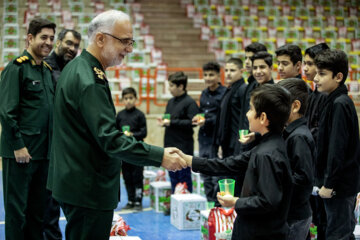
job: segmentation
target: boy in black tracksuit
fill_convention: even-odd
[[[289,161],[286,155],[285,143],[281,135],[284,126],[289,116],[290,110],[290,95],[282,88],[276,85],[265,84],[257,88],[252,92],[250,106],[247,116],[249,120],[250,131],[259,132],[261,136],[258,144],[249,151],[242,153],[241,155],[233,156],[223,159],[207,159],[180,154],[195,171],[213,175],[233,175],[242,174],[246,171],[245,178],[240,198],[236,197],[226,198],[218,194],[218,200],[225,207],[234,207],[237,214],[233,228],[232,240],[263,240],[268,239],[285,240],[288,229],[286,222],[289,208],[292,188],[292,176]]]
[[[317,74],[314,79],[319,91],[327,94],[326,100],[321,115],[319,125],[319,132],[317,144],[316,179],[317,186],[320,188],[319,195],[323,200],[327,217],[326,240],[341,240],[354,239],[353,233],[355,225],[354,208],[356,196],[360,189],[360,159],[359,130],[357,113],[353,102],[348,95],[348,90],[344,83],[347,77],[348,71],[348,60],[346,54],[340,50],[332,50],[328,49],[321,52],[315,57],[315,62]]]
[[[246,90],[243,101],[243,108],[241,112],[241,115],[239,123],[239,129],[248,129],[249,125],[248,121],[246,117],[246,114],[249,109],[249,107],[251,92],[258,86],[265,83],[270,84],[274,84],[274,80],[272,78],[273,62],[272,55],[265,51],[259,51],[252,55],[251,59],[252,65],[252,71],[254,80],[247,85]],[[241,144],[237,144],[235,148],[234,155],[240,154],[244,150],[241,148],[245,147]],[[241,184],[239,181],[239,187]]]
[[[200,127],[198,135],[199,149],[199,157],[209,158],[213,157],[212,147],[213,137],[215,130],[215,126],[216,118],[217,114],[220,109],[220,103],[222,98],[225,93],[226,89],[220,82],[220,65],[215,62],[209,62],[203,65],[203,77],[205,82],[206,88],[202,92],[200,98],[200,107],[199,109],[200,113],[204,114],[204,119],[202,119],[197,116],[193,117],[193,124]],[[204,182],[204,188],[207,200],[210,202],[216,202],[216,192],[218,184],[217,177],[200,174]]]
[[[287,126],[283,133],[284,138],[286,143],[287,153],[290,163],[294,180],[294,187],[287,221],[290,228],[288,235],[288,240],[305,240],[308,234],[312,218],[311,215],[310,197],[313,188],[315,151],[315,143],[311,133],[307,125],[307,120],[303,117],[305,112],[308,96],[308,88],[306,84],[303,80],[296,78],[290,78],[281,81],[277,84],[287,89],[291,95],[291,111]]]
[[[186,93],[187,77],[183,72],[177,72],[169,76],[169,90],[173,96],[167,104],[165,113],[170,115],[170,120],[164,119],[158,119],[160,125],[165,127],[164,147],[176,147],[188,154],[193,154],[194,149],[193,130],[192,119],[199,112],[196,102]],[[186,182],[189,191],[192,192],[191,170],[189,167],[175,172],[169,171],[172,189],[172,193],[174,193],[175,187],[178,183]]]
[[[227,157],[233,155],[236,144],[238,144],[238,135],[240,115],[241,111],[243,108],[242,104],[242,100],[245,95],[246,85],[242,76],[243,72],[243,64],[241,59],[235,58],[231,58],[226,62],[225,69],[225,75],[228,88],[221,101],[220,106],[220,110],[217,116],[215,128],[216,130],[214,134],[214,149],[215,155],[218,151],[218,148],[221,147],[222,151],[222,157]]]
[[[143,113],[135,107],[136,97],[136,92],[134,88],[130,87],[124,89],[122,93],[122,99],[125,105],[125,109],[121,111],[117,114],[116,121],[116,125],[118,129],[128,136],[133,136],[138,141],[143,141],[147,134],[146,119],[144,113]],[[143,184],[143,166],[139,166],[124,162],[122,164],[122,172],[125,183],[126,188],[128,195],[128,204],[122,209],[133,209],[137,211],[142,211]]]
[[[239,125],[242,109],[244,108],[242,99],[243,99],[245,95],[246,85],[242,76],[243,72],[243,64],[241,59],[237,58],[231,58],[226,62],[225,69],[225,76],[228,87],[220,103],[220,110],[217,115],[213,140],[213,153],[216,157],[220,146],[222,151],[222,157],[225,158],[233,155],[235,150],[240,143],[238,142],[239,136]],[[242,181],[238,180],[235,186],[235,195],[240,197],[241,187],[237,185]],[[225,177],[220,175],[220,179]]]
[[[317,141],[319,122],[322,106],[326,99],[326,95],[322,93],[317,90],[316,84],[313,91],[309,87],[309,95],[308,104],[306,109],[305,116],[307,119],[307,125],[311,132],[316,144]],[[315,195],[310,195],[310,201],[311,205],[313,214],[312,221],[317,227],[317,240],[325,240],[326,220],[326,215],[324,206],[323,201],[320,197]],[[314,61],[315,56],[323,50],[330,49],[326,43],[321,43],[306,49],[304,59],[303,70],[307,80],[313,82],[316,74],[316,67]],[[310,240],[310,233],[307,239]]]
[[[245,91],[244,97],[242,100],[244,108],[242,108],[239,126],[240,129],[248,129],[248,124],[246,116],[246,114],[249,109],[250,96],[253,89],[257,86],[257,82],[254,76],[252,71],[252,67],[253,63],[252,58],[257,52],[267,52],[267,50],[266,46],[260,43],[256,42],[250,44],[245,47],[245,60],[244,62],[247,73],[248,72],[249,76],[247,80],[247,85]],[[245,120],[245,124],[244,126],[244,122]]]

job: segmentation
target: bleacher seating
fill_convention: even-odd
[[[328,43],[331,47],[341,49],[353,56],[359,56],[360,49],[356,42],[359,40],[359,6],[356,1],[348,0],[329,1],[321,0],[310,1],[298,0],[249,1],[245,0],[221,0],[217,1],[216,5],[209,5],[209,1],[203,0],[190,0],[187,6],[188,16],[194,18],[194,27],[202,27],[202,34],[201,39],[209,39],[209,49],[219,56],[218,60],[222,60],[227,57],[237,55],[244,52],[244,46],[243,42],[245,38],[264,43],[268,47],[270,52],[274,52],[275,48],[287,43],[292,43],[297,44],[304,50],[308,47],[319,42],[324,41]],[[352,64],[351,67],[356,70],[360,70],[359,64]]]
[[[186,10],[188,17],[193,19],[194,27],[201,28],[201,34],[200,39],[208,40],[208,49],[215,54],[217,60],[222,63],[230,56],[244,57],[244,47],[252,42],[257,41],[264,43],[273,54],[276,48],[286,43],[292,43],[297,44],[304,50],[311,45],[325,41],[333,48],[342,49],[348,53],[350,65],[353,70],[360,70],[360,42],[359,7],[356,0],[340,0],[334,1],[320,0],[199,0],[179,0]],[[0,58],[0,68],[13,59],[21,53],[25,46],[26,30],[29,22],[33,17],[40,16],[56,23],[59,29],[66,28],[77,29],[82,35],[81,47],[85,47],[88,41],[87,34],[87,27],[89,23],[98,13],[110,9],[122,10],[130,15],[134,24],[133,33],[136,41],[133,52],[124,61],[122,67],[129,67],[136,70],[121,72],[121,78],[140,83],[139,68],[144,69],[144,73],[158,68],[158,66],[164,66],[161,49],[156,48],[156,41],[152,35],[140,11],[142,5],[132,0],[35,0],[4,0],[0,25],[1,41]],[[360,73],[351,74],[351,79],[360,79]],[[121,89],[119,82],[113,84],[115,89]],[[115,82],[120,76],[110,76]],[[162,73],[162,68],[158,71]]]

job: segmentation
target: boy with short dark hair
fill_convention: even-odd
[[[188,154],[193,154],[194,149],[193,130],[192,119],[199,112],[196,102],[187,94],[186,89],[188,77],[182,72],[175,72],[168,77],[169,85],[169,90],[173,96],[167,103],[165,114],[170,114],[170,120],[158,119],[160,125],[165,127],[164,147],[170,146],[179,148],[182,151]],[[172,193],[174,193],[175,187],[178,183],[186,183],[189,191],[192,192],[191,170],[189,167],[175,172],[169,171],[170,180],[171,180]]]
[[[325,100],[325,94],[321,93],[317,90],[317,86],[315,84],[314,90],[310,92],[309,97],[309,103],[305,115],[308,119],[308,126],[312,133],[316,142],[317,136],[318,122],[319,120],[321,107]],[[329,48],[326,43],[321,43],[306,49],[305,53],[303,69],[307,80],[313,82],[316,74],[316,67],[314,62],[314,58],[315,58],[317,54]]]
[[[354,239],[353,233],[355,225],[354,209],[356,196],[360,189],[360,183],[359,179],[360,169],[360,161],[359,130],[357,113],[353,102],[348,95],[348,90],[344,83],[348,74],[348,60],[346,54],[340,50],[332,50],[328,49],[321,52],[315,57],[316,73],[314,81],[317,85],[318,90],[326,94],[327,96],[320,119],[319,126],[319,132],[317,144],[317,151],[316,182],[319,189],[319,196],[323,198],[327,219],[326,240]]]
[[[125,105],[125,109],[121,111],[117,114],[116,120],[116,124],[117,128],[121,131],[127,136],[132,136],[138,141],[142,141],[146,137],[147,133],[146,119],[144,113],[137,109],[135,105],[137,98],[136,89],[129,87],[122,90],[122,100]],[[128,202],[123,209],[133,209],[136,211],[142,211],[143,184],[143,173],[144,167],[128,163],[124,161],[122,164],[122,172],[125,183],[126,189],[128,196]]]
[[[218,147],[221,147],[222,151],[222,156],[225,157],[233,155],[236,144],[238,144],[238,135],[240,116],[241,110],[243,109],[243,105],[242,100],[245,95],[246,85],[242,76],[243,72],[243,63],[241,59],[237,58],[231,58],[226,62],[225,69],[225,76],[228,88],[222,100],[220,106],[220,110],[216,122],[216,131],[214,137],[215,152],[217,152]]]
[[[243,101],[246,91],[247,86],[243,78],[243,63],[241,59],[237,58],[230,58],[225,65],[225,78],[228,85],[228,88],[221,101],[220,106],[220,110],[217,116],[213,141],[214,145],[213,153],[221,153],[223,158],[234,155],[235,151],[240,145],[238,141],[239,136],[238,134],[241,118],[241,113],[245,107]],[[235,188],[235,195],[238,196],[240,195],[241,186],[237,186],[242,181],[237,181]],[[218,191],[218,186],[216,192]]]
[[[261,52],[265,52],[267,51],[266,46],[262,44],[257,42],[254,42],[245,47],[245,62],[244,60],[246,70],[250,75],[247,80],[247,85],[245,91],[244,97],[242,101],[243,106],[244,106],[241,111],[240,123],[239,124],[239,129],[248,129],[248,124],[246,116],[246,114],[249,109],[250,95],[252,91],[257,85],[257,83],[253,75],[252,68],[253,63],[251,59],[256,53]],[[235,153],[237,152],[235,149]]]
[[[301,80],[301,73],[300,73],[302,61],[302,53],[300,47],[296,45],[292,44],[287,44],[282,46],[275,51],[277,59],[278,70],[280,77],[280,79],[293,78],[300,78]]]
[[[244,109],[243,109],[239,124],[239,129],[248,129],[249,125],[246,116],[246,114],[249,108],[250,98],[251,91],[258,86],[265,83],[272,84],[275,82],[272,78],[272,72],[273,66],[272,55],[265,51],[261,51],[256,53],[251,57],[252,67],[252,76],[256,81],[249,83],[246,89],[246,93],[243,101]],[[237,144],[234,153],[234,155],[240,154],[243,150],[243,144]],[[238,181],[238,183],[241,187],[241,182]]]
[[[249,151],[236,156],[231,156],[224,159],[207,159],[180,154],[195,171],[213,175],[237,175],[246,172],[244,183],[240,197],[222,196],[218,195],[219,202],[225,207],[234,207],[237,214],[233,228],[232,240],[276,239],[277,240],[285,240],[288,229],[286,222],[290,203],[292,184],[292,176],[289,161],[286,155],[285,143],[281,135],[282,131],[290,113],[290,94],[282,87],[276,85],[264,84],[253,90],[251,96],[250,109],[247,114],[249,121],[250,131],[261,133],[261,138],[256,146]]]
[[[257,84],[255,85],[259,85],[263,84],[268,83],[274,84],[274,81],[272,78],[273,63],[272,56],[271,54],[267,52],[261,51],[262,52],[258,52],[251,57],[253,75],[256,80]]]
[[[206,87],[202,92],[200,98],[200,113],[204,114],[204,119],[202,120],[195,116],[193,119],[193,124],[201,127],[198,134],[199,148],[199,156],[207,158],[214,157],[212,149],[212,145],[215,126],[216,118],[218,112],[220,108],[220,103],[222,98],[226,91],[226,87],[222,86],[220,82],[220,65],[215,62],[209,62],[203,65],[203,75]],[[216,197],[217,177],[210,176],[203,174],[201,175],[204,182],[204,189],[208,201],[216,202]]]
[[[260,43],[256,42],[250,44],[245,47],[245,62],[244,60],[245,68],[246,70],[249,75],[248,80],[247,78],[248,85],[255,81],[255,80],[252,73],[252,64],[251,57],[256,53],[261,51],[265,51],[266,53],[267,49],[266,46]]]
[[[315,143],[317,142],[318,131],[319,123],[322,107],[326,99],[326,95],[318,91],[315,83],[314,90],[308,89],[310,90],[308,104],[305,114],[308,122],[307,125],[311,132],[313,136]],[[312,221],[317,227],[317,240],[325,240],[326,222],[326,215],[323,200],[319,196],[313,195],[310,198],[313,215]],[[329,48],[326,43],[321,43],[310,47],[305,50],[305,54],[303,64],[303,68],[305,76],[307,81],[313,82],[316,74],[316,67],[314,61],[317,54]]]
[[[287,240],[305,240],[308,234],[312,217],[311,216],[310,196],[313,188],[315,151],[315,143],[311,133],[307,126],[307,121],[304,117],[308,98],[308,87],[303,80],[296,78],[291,78],[280,81],[278,84],[288,90],[291,95],[291,111],[286,128],[283,133],[286,144],[287,152],[291,167],[294,181],[294,187],[291,200],[290,208],[287,220],[290,229]]]

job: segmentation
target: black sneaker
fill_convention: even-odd
[[[139,202],[135,202],[133,210],[138,211],[142,211],[142,204]]]
[[[121,208],[124,210],[129,210],[134,208],[134,203],[132,202],[128,202],[125,207]]]
[[[169,216],[170,214],[170,209],[166,209],[165,211],[164,209],[164,214],[165,216]]]

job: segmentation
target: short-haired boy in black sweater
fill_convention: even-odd
[[[313,189],[314,171],[315,149],[315,143],[312,135],[307,125],[307,120],[304,116],[307,104],[308,96],[308,86],[303,80],[296,78],[290,78],[281,81],[277,84],[288,90],[291,95],[291,111],[286,128],[283,133],[284,138],[286,143],[287,153],[290,163],[294,180],[294,185],[288,218],[287,219],[290,229],[288,236],[288,240],[305,240],[308,234],[310,225],[312,218],[310,202],[310,197]]]
[[[264,84],[253,90],[251,95],[250,108],[247,114],[251,131],[260,133],[261,137],[256,146],[249,151],[236,156],[231,156],[224,159],[207,159],[186,155],[179,153],[187,162],[188,166],[192,165],[193,170],[211,175],[236,175],[245,173],[245,177],[240,198],[236,197],[223,197],[218,194],[218,200],[225,207],[234,207],[237,214],[233,228],[232,240],[244,240],[267,239],[285,240],[287,235],[288,229],[286,222],[289,208],[292,188],[292,177],[289,160],[286,155],[285,143],[281,135],[285,124],[289,117],[290,109],[290,93],[281,87],[276,85]]]
[[[252,91],[258,84],[253,74],[253,62],[252,57],[259,52],[267,52],[267,50],[266,46],[260,43],[256,42],[250,44],[245,47],[245,60],[244,62],[247,73],[248,72],[249,76],[247,80],[247,85],[245,91],[245,93],[242,100],[242,106],[243,106],[241,110],[239,122],[239,129],[248,129],[248,122],[246,116],[246,114],[249,109],[250,96]],[[240,153],[240,149],[241,145],[236,145],[234,154]],[[272,58],[271,60],[271,69],[272,67]]]
[[[135,89],[131,87],[125,88],[122,92],[122,100],[125,105],[125,109],[121,111],[117,114],[116,121],[116,125],[118,129],[128,136],[133,136],[137,141],[141,141],[145,138],[147,134],[146,119],[144,113],[137,109],[135,105],[137,97]],[[142,211],[143,184],[143,166],[139,166],[128,163],[123,160],[122,167],[122,172],[128,196],[128,204],[122,209],[133,209],[137,211]]]
[[[315,175],[317,186],[320,187],[319,196],[323,198],[327,217],[326,240],[337,240],[354,239],[353,233],[355,225],[354,208],[356,195],[360,189],[360,160],[359,129],[357,113],[353,102],[348,95],[348,90],[344,83],[348,74],[348,61],[347,56],[342,50],[329,49],[321,52],[315,57],[316,73],[314,81],[317,85],[318,91],[325,93],[327,96],[320,118],[319,125],[319,132],[317,144],[317,152],[316,171]]]
[[[313,136],[315,143],[317,142],[318,131],[320,115],[323,108],[323,105],[326,99],[326,95],[322,93],[317,90],[317,86],[315,85],[313,90],[309,89],[310,93],[309,94],[308,105],[306,109],[305,116],[308,122],[307,125],[311,132]],[[326,220],[326,215],[323,200],[317,195],[312,195],[310,199],[313,215],[312,221],[317,227],[317,240],[325,240]],[[316,66],[314,62],[316,55],[325,50],[330,48],[326,43],[320,43],[310,47],[306,49],[303,62],[303,68],[305,76],[307,81],[313,82],[316,74]]]
[[[165,127],[164,147],[176,147],[188,154],[193,154],[194,149],[193,128],[192,119],[199,111],[199,109],[194,99],[193,99],[188,95],[186,90],[188,77],[182,72],[176,72],[168,76],[169,86],[169,90],[173,97],[168,102],[165,112],[166,114],[170,114],[170,120],[158,119],[160,125]],[[169,171],[170,180],[171,180],[172,193],[174,193],[175,188],[178,183],[186,182],[189,191],[192,192],[192,186],[191,169],[188,167],[179,171],[173,172]]]

